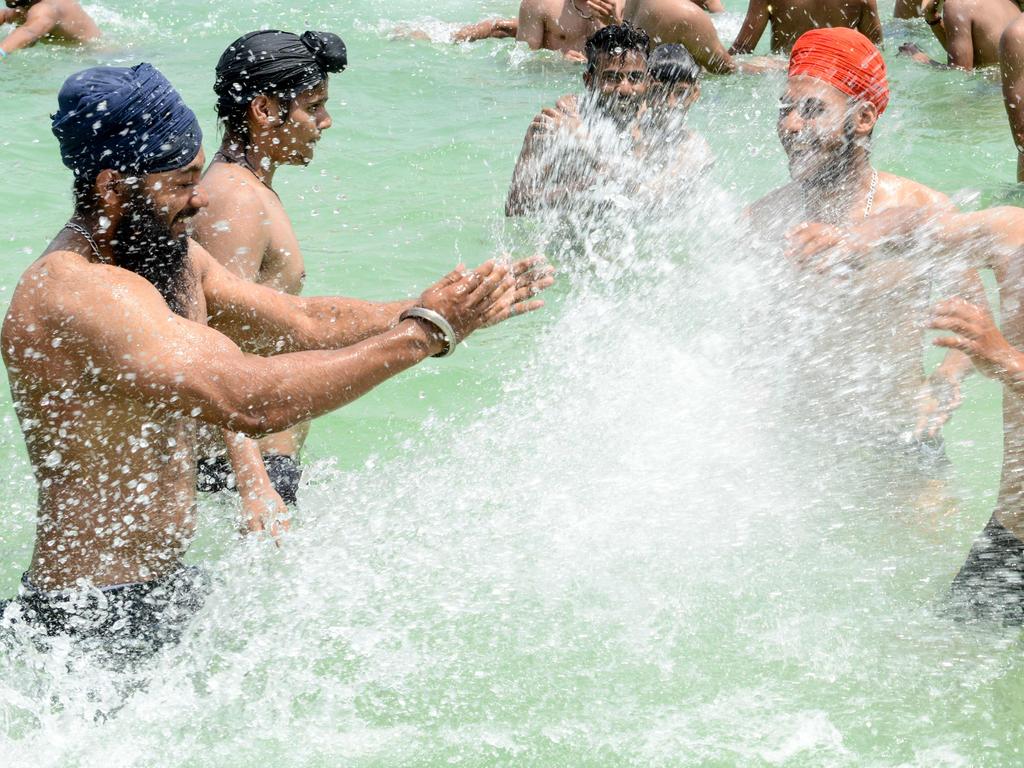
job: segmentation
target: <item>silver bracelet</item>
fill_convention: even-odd
[[[445,349],[433,357],[448,357],[454,353],[457,343],[457,338],[454,330],[448,321],[439,313],[423,307],[415,306],[402,312],[399,319],[401,321],[411,318],[421,319],[433,325],[443,336],[445,344]]]

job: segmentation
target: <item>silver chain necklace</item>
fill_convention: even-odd
[[[870,187],[864,210],[864,219],[868,218],[873,208],[875,197],[877,190],[879,178],[878,170],[873,169]]]
[[[98,261],[104,264],[107,260],[103,257],[98,245],[92,234],[83,226],[70,220],[65,226],[65,229],[69,229],[81,235],[86,239]]]

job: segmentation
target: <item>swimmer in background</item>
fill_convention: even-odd
[[[645,98],[645,107],[634,130],[634,154],[655,175],[641,187],[657,200],[674,205],[676,199],[671,191],[682,183],[690,181],[713,165],[712,151],[704,137],[686,127],[685,120],[688,112],[701,96],[700,81],[702,70],[687,49],[677,44],[665,44],[653,49],[648,61],[649,81]]]
[[[0,24],[14,24],[18,27],[0,42],[0,60],[13,52],[33,45],[41,40],[50,40],[81,43],[93,42],[102,35],[97,25],[76,0],[6,0],[7,9],[0,9]]]
[[[1017,151],[1017,182],[1024,182],[1024,14],[1021,14],[1005,29],[1000,39],[1000,63],[1003,97],[1012,135]]]
[[[523,0],[517,19],[490,19],[462,28],[453,34],[453,42],[469,42],[485,39],[498,39],[514,37],[527,43],[532,50],[545,49],[560,51],[567,57],[583,62],[583,47],[587,38],[601,26],[621,24],[623,0]],[[714,14],[725,11],[721,0],[683,0]],[[597,24],[584,24],[583,21],[593,21]]]
[[[98,646],[124,663],[143,658],[176,641],[206,597],[209,581],[200,568],[182,563],[197,527],[195,476],[197,421],[254,438],[288,429],[352,402],[376,386],[433,355],[454,352],[456,343],[479,328],[540,307],[533,294],[552,283],[549,271],[523,271],[489,262],[471,272],[458,268],[413,300],[382,304],[339,297],[296,297],[232,275],[188,236],[189,220],[207,204],[200,180],[205,161],[199,122],[167,80],[151,65],[128,68],[97,67],[70,75],[61,90],[53,125],[64,164],[75,173],[73,215],[17,283],[0,337],[14,404],[38,488],[37,531],[32,559],[16,598],[0,606],[0,626],[9,631],[25,626],[32,636],[60,636]],[[245,353],[231,338],[247,339],[253,352]]]
[[[530,124],[515,168],[506,203],[506,217],[520,216],[558,204],[593,185],[599,173],[603,159],[595,154],[582,129],[587,109],[580,110],[574,97],[564,97],[553,107],[545,108]],[[587,96],[585,103],[610,122],[620,135],[627,135],[640,112],[649,81],[648,66],[649,38],[644,30],[625,24],[604,27],[586,41],[587,66],[582,77]],[[569,139],[567,145],[558,140],[560,135]]]
[[[876,0],[858,0],[854,3],[843,0],[751,0],[743,24],[729,51],[731,55],[752,53],[770,22],[771,28],[771,52],[776,53],[788,53],[796,41],[803,33],[812,29],[826,27],[846,27],[858,30],[876,44],[881,44],[883,36]]]
[[[949,0],[943,4],[942,0],[926,0],[922,6],[923,17],[935,36],[947,53],[947,65],[933,60],[914,43],[901,44],[900,54],[910,56],[913,60],[939,68],[949,67],[968,70],[999,65],[1000,61],[1000,39],[1008,27],[1022,15],[1016,0]]]
[[[345,43],[333,33],[309,32],[300,36],[275,29],[245,34],[229,45],[217,63],[214,90],[218,98],[216,109],[224,133],[221,145],[201,181],[210,203],[193,218],[194,236],[212,257],[236,276],[295,296],[302,292],[306,268],[297,235],[273,184],[277,170],[283,165],[306,166],[312,161],[317,142],[332,123],[326,108],[330,73],[339,73],[348,65]],[[303,471],[299,457],[310,427],[304,423],[285,432],[266,436],[258,442],[241,435],[205,435],[197,471],[198,489],[206,493],[236,488],[243,502],[243,519],[250,530],[258,530],[267,516],[265,506],[270,505],[278,516],[287,514],[282,505],[294,505]],[[236,343],[245,346],[244,338],[235,338]]]
[[[626,22],[646,30],[655,44],[675,43],[683,45],[703,68],[713,74],[758,73],[785,69],[785,62],[763,57],[753,57],[741,61],[731,55],[720,39],[710,16],[695,4],[686,0],[626,0],[622,16]]]
[[[885,63],[875,45],[861,33],[844,27],[807,31],[793,47],[786,90],[780,104],[777,133],[788,158],[791,183],[765,196],[748,210],[754,231],[768,240],[788,244],[786,254],[800,275],[791,289],[794,307],[804,308],[797,321],[808,342],[793,349],[804,382],[813,389],[800,399],[802,411],[813,403],[823,403],[830,424],[849,417],[854,439],[922,458],[922,467],[942,456],[941,429],[960,402],[960,382],[972,367],[964,354],[954,349],[927,379],[921,362],[926,339],[922,313],[927,311],[934,283],[941,276],[898,251],[857,270],[832,269],[828,264],[808,256],[843,238],[840,231],[902,206],[954,209],[946,196],[911,180],[875,170],[870,159],[872,135],[890,100]],[[977,272],[953,262],[945,279],[972,296],[984,296]]]

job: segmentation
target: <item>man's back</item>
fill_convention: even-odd
[[[166,404],[158,407],[124,395],[117,387],[124,375],[90,355],[79,330],[83,322],[110,334],[132,334],[123,317],[126,306],[163,301],[150,283],[129,271],[91,262],[67,248],[67,234],[60,235],[47,253],[26,270],[15,292],[2,331],[3,356],[8,369],[12,394],[40,486],[38,533],[31,574],[34,586],[47,590],[73,586],[75,578],[88,577],[98,586],[136,582],[172,573],[194,530],[194,420],[174,413]],[[202,291],[193,291],[192,317],[206,318]],[[169,363],[167,359],[146,361],[154,366]]]
[[[771,24],[771,51],[781,52],[790,50],[800,36],[811,29],[834,27],[843,27],[856,29],[876,43],[882,42],[882,31],[876,0],[770,0],[751,0],[743,26],[730,50],[734,53],[747,53],[753,51],[762,35],[766,24]]]
[[[685,46],[700,65],[709,71],[719,73],[733,71],[734,65],[719,37],[709,15],[690,0],[626,0],[623,13],[625,20],[634,26],[642,28],[650,35],[653,44],[676,43]]]
[[[942,22],[946,38],[946,47],[951,65],[972,68],[997,65],[1000,61],[999,43],[1004,30],[1021,15],[1019,7],[1010,0],[948,0],[943,7]]]
[[[72,42],[89,42],[100,37],[101,33],[97,25],[76,0],[41,0],[26,8],[0,11],[0,23],[16,23],[20,27],[6,39],[15,41],[13,45],[9,44],[3,47],[9,52],[32,44],[43,38],[54,39]]]

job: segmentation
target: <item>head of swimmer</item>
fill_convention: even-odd
[[[332,126],[332,119],[327,109],[329,94],[329,79],[325,77],[317,85],[295,94],[283,94],[265,93],[257,95],[250,101],[239,105],[218,103],[218,116],[223,127],[226,141],[254,151],[273,165],[307,165],[312,161],[316,146],[323,132]]]
[[[680,119],[700,97],[700,67],[686,49],[682,45],[667,44],[660,46],[653,51],[648,62],[650,78],[645,99],[654,119]]]
[[[90,177],[83,173],[76,176],[74,187],[75,214],[89,223],[92,231],[110,243],[115,264],[147,279],[164,297],[171,309],[180,314],[186,314],[189,288],[188,227],[191,218],[209,203],[200,183],[205,157],[201,148],[193,159],[179,168],[163,172],[135,175],[111,169],[104,169]]]
[[[649,83],[647,64],[649,48],[649,37],[645,31],[627,24],[604,27],[587,40],[586,50],[587,63],[583,78],[586,88],[595,95],[599,108],[618,122],[627,122],[637,116]]]
[[[6,6],[10,9],[27,9],[41,1],[42,0],[5,0]]]
[[[852,98],[832,85],[816,78],[802,75],[788,78],[786,90],[780,101],[777,129],[780,140],[788,158],[790,174],[794,181],[815,185],[834,183],[848,173],[858,159],[869,156],[871,136],[879,116],[877,108],[872,102]]]

